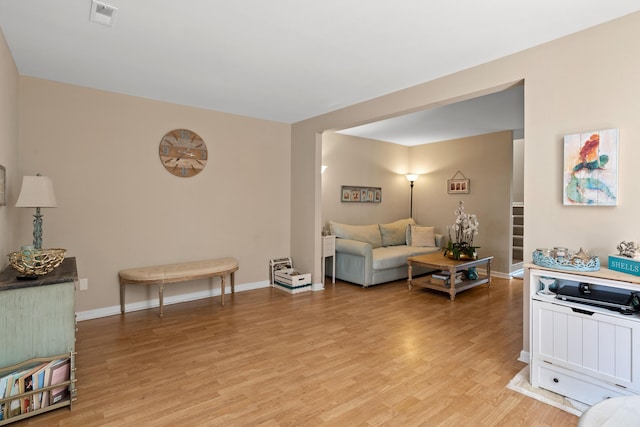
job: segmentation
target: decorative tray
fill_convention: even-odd
[[[66,249],[55,248],[53,249],[35,249],[30,251],[20,252],[13,252],[8,255],[11,265],[20,273],[26,276],[42,276],[52,271],[61,264],[64,259],[66,253]]]
[[[573,271],[596,271],[600,270],[600,260],[596,255],[586,259],[578,257],[574,257],[559,259],[544,254],[540,251],[537,250],[533,252],[533,260],[534,264],[549,268]]]

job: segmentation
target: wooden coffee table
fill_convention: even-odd
[[[491,279],[491,262],[493,256],[484,257],[473,260],[454,260],[447,257],[441,252],[437,252],[408,258],[408,287],[410,291],[414,285],[443,292],[449,293],[451,301],[455,300],[456,293],[460,292],[479,285],[487,283],[490,287]],[[448,285],[442,285],[431,282],[431,275],[423,276],[419,278],[413,279],[412,274],[412,268],[414,265],[448,271],[450,274],[450,281],[455,282],[455,278],[456,272],[469,269],[486,263],[486,275],[480,276],[474,280],[465,279],[461,283]]]

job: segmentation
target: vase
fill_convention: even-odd
[[[468,255],[460,252],[458,257],[455,257],[454,252],[449,250],[447,250],[446,255],[448,258],[456,260],[466,261],[473,260],[477,259],[477,253],[474,251],[473,255],[471,256]]]

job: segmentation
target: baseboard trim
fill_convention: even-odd
[[[502,272],[492,271],[491,274],[492,277],[495,277],[505,279],[511,279],[511,278],[510,274]]]
[[[164,306],[179,303],[220,296],[220,289],[216,288],[212,290],[202,291],[168,297],[164,297]],[[116,315],[120,315],[120,306],[117,305],[98,309],[76,312],[76,320],[81,321],[94,319]],[[130,312],[160,307],[158,298],[150,300],[142,301],[125,305],[125,312]],[[268,280],[243,284],[238,284],[235,286],[236,292],[241,292],[269,287],[273,286]],[[325,288],[323,283],[315,283],[311,285],[311,291],[323,291]],[[500,278],[511,279],[510,275],[505,273],[492,271],[491,275]],[[486,270],[478,269],[478,272],[486,274]],[[225,294],[230,294],[230,289],[228,289]]]
[[[221,295],[220,287],[215,289],[165,297],[163,302],[163,306],[219,296]],[[75,313],[77,321],[81,321],[111,316],[116,315],[120,315],[120,305],[85,311]],[[159,307],[159,299],[155,299],[136,302],[125,305],[125,312],[130,312]],[[266,288],[271,286],[267,280],[258,282],[242,284],[236,284],[235,289],[236,293],[257,289]],[[226,287],[225,295],[230,295],[230,287]]]

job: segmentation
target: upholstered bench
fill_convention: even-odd
[[[159,285],[159,301],[160,317],[163,317],[163,288],[164,284],[183,282],[219,276],[221,279],[221,305],[224,305],[225,285],[225,276],[230,274],[231,284],[231,292],[235,293],[235,283],[234,274],[238,269],[238,261],[233,258],[225,258],[154,266],[127,269],[119,271],[120,297],[121,313],[125,314],[125,287],[127,284],[146,285]]]

